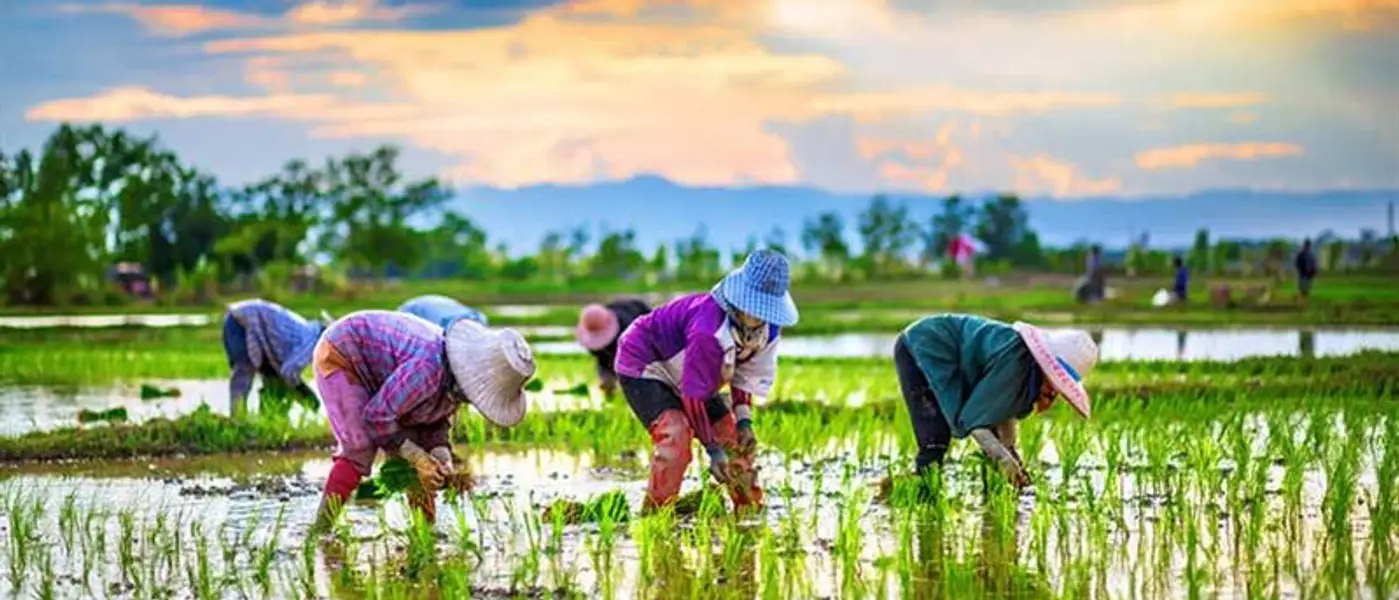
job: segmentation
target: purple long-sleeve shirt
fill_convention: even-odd
[[[452,416],[461,404],[461,398],[445,357],[445,343],[441,329],[415,316],[391,311],[367,310],[353,313],[339,320],[326,332],[325,337],[345,358],[357,379],[372,396],[362,409],[365,424],[375,444],[389,451],[396,451],[407,437],[406,429],[416,430],[431,438],[444,438]]]
[[[708,449],[717,447],[714,429],[705,414],[704,402],[723,387],[725,367],[733,369],[732,387],[754,396],[768,396],[777,371],[777,344],[781,329],[770,325],[768,344],[749,358],[736,364],[736,346],[724,310],[708,292],[678,298],[637,319],[622,335],[618,347],[615,371],[622,376],[659,380],[672,388],[685,404],[687,415],[698,438]]]

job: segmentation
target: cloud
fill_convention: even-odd
[[[137,21],[148,31],[158,35],[180,37],[215,30],[236,30],[261,28],[270,26],[273,20],[257,15],[190,4],[145,5],[130,3],[108,3],[96,5],[68,4],[58,5],[58,11],[66,13],[96,13],[124,15]]]
[[[1058,196],[1089,196],[1102,195],[1118,191],[1123,187],[1120,178],[1095,179],[1083,175],[1077,166],[1044,154],[1036,154],[1027,158],[1013,155],[1008,158],[1015,173],[1016,191],[1025,195],[1048,193]]]
[[[932,86],[900,92],[878,92],[829,95],[815,100],[814,107],[821,112],[849,113],[863,120],[884,119],[915,113],[948,111],[1000,116],[1023,113],[1034,113],[1055,110],[1110,107],[1121,103],[1120,95],[1107,93],[1085,93],[1054,91],[1028,92],[1006,92],[963,89],[947,86]]]
[[[120,123],[146,119],[252,116],[273,116],[305,118],[332,107],[335,101],[330,97],[315,95],[279,95],[248,97],[210,96],[177,97],[159,94],[140,87],[121,87],[109,89],[89,98],[63,99],[43,103],[26,111],[26,119],[33,121],[100,121]]]
[[[1251,92],[1249,93],[1195,93],[1177,94],[1169,98],[1168,102],[1172,107],[1189,109],[1194,108],[1208,109],[1219,108],[1238,108],[1267,103],[1270,99],[1266,94]]]
[[[1244,124],[1256,122],[1258,118],[1257,114],[1249,112],[1238,111],[1231,114],[1229,118],[1230,122]]]
[[[100,13],[124,15],[137,21],[148,31],[157,35],[179,37],[214,31],[239,31],[326,27],[358,23],[381,22],[394,22],[434,12],[436,7],[412,4],[394,7],[379,6],[375,0],[346,0],[335,2],[312,0],[292,7],[279,16],[266,15],[222,9],[193,4],[163,4],[109,3],[92,5],[80,4],[62,4],[57,9],[65,13]]]
[[[1266,142],[1249,142],[1232,144],[1212,143],[1202,143],[1152,149],[1135,154],[1135,163],[1141,169],[1150,171],[1168,169],[1193,168],[1202,161],[1214,159],[1250,160],[1271,157],[1301,156],[1304,152],[1303,146],[1292,143]]]

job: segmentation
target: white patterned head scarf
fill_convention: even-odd
[[[717,289],[712,294],[716,301],[726,314],[728,325],[737,348],[736,361],[746,361],[768,345],[770,328],[767,323],[763,323],[756,327],[745,326],[739,317],[741,313],[728,302]]]

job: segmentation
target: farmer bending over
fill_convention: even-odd
[[[711,474],[728,487],[736,508],[761,508],[762,492],[755,480],[752,465],[756,442],[751,425],[752,396],[767,396],[776,374],[779,328],[795,325],[799,313],[788,291],[790,277],[787,259],[774,251],[760,250],[749,256],[741,268],[727,275],[711,292],[680,297],[637,319],[621,336],[616,364],[622,390],[635,415],[648,427],[653,445],[651,471],[643,510],[652,510],[673,501],[680,491],[685,470],[691,461],[691,439],[697,438],[709,454]],[[717,394],[724,385],[729,385],[732,407]]]
[[[255,374],[261,373],[265,381],[279,381],[303,396],[314,398],[315,394],[302,379],[302,372],[312,359],[312,351],[330,319],[325,314],[319,321],[309,321],[297,314],[275,303],[257,298],[230,304],[223,323],[223,342],[232,373],[230,381],[230,402],[234,412],[240,412],[252,387]]]
[[[434,494],[455,471],[449,440],[450,421],[462,403],[470,403],[490,422],[507,428],[521,421],[528,405],[523,386],[536,370],[531,350],[520,333],[509,329],[491,330],[467,318],[454,321],[445,331],[421,319],[390,311],[362,311],[346,316],[331,327],[316,348],[314,371],[338,447],[325,488],[316,528],[328,526],[364,476],[369,476],[378,449],[405,458],[418,474],[422,492],[417,498],[409,497],[431,522],[435,517]]]
[[[1096,363],[1099,350],[1089,334],[1080,331],[1049,333],[1025,323],[1010,325],[978,316],[946,314],[919,319],[905,329],[895,344],[894,355],[896,370],[918,442],[916,469],[921,476],[933,463],[941,464],[952,438],[973,437],[991,459],[999,464],[1012,482],[1021,487],[1030,483],[1017,449],[1016,424],[1029,413],[1046,411],[1060,394],[1086,419],[1090,413],[1090,399],[1080,380]]]
[[[593,355],[597,363],[597,371],[603,393],[610,395],[614,392],[617,384],[617,376],[615,366],[619,336],[638,318],[651,311],[651,307],[642,299],[630,298],[613,301],[607,305],[591,304],[585,306],[581,313],[575,332],[578,343]]]
[[[410,299],[398,307],[398,311],[415,315],[439,326],[445,329],[456,319],[468,319],[484,325],[489,324],[486,316],[480,312],[464,305],[456,300],[442,295],[424,295]]]

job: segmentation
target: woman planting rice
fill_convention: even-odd
[[[415,315],[439,326],[445,329],[456,319],[468,319],[484,325],[489,324],[486,316],[480,312],[464,305],[456,300],[442,295],[424,295],[410,299],[398,307],[398,311]]]
[[[420,490],[409,499],[430,521],[436,518],[434,494],[456,472],[449,442],[450,423],[461,403],[470,403],[490,422],[507,428],[521,421],[528,405],[523,387],[536,370],[531,350],[519,332],[507,329],[494,331],[466,318],[453,321],[445,331],[412,316],[386,311],[360,311],[335,322],[315,349],[314,371],[338,446],[325,488],[317,528],[328,526],[364,476],[368,476],[378,449],[405,458],[419,475]]]
[[[635,414],[649,430],[653,444],[651,471],[643,511],[670,504],[677,496],[691,458],[691,439],[697,438],[709,454],[711,474],[728,487],[736,508],[761,508],[762,491],[755,481],[752,465],[756,442],[751,423],[752,397],[769,394],[777,370],[777,344],[781,328],[795,325],[799,313],[788,291],[790,277],[788,261],[781,254],[762,249],[749,256],[741,268],[727,275],[712,291],[679,298],[636,320],[621,336],[616,363],[622,390]],[[732,407],[717,394],[724,385],[729,385]]]
[[[894,355],[896,370],[918,442],[916,469],[921,476],[933,464],[941,465],[951,439],[971,436],[1017,486],[1028,486],[1030,480],[1016,449],[1016,422],[1032,412],[1046,411],[1060,394],[1084,419],[1090,415],[1090,399],[1080,380],[1098,360],[1098,347],[1085,331],[1049,333],[1025,323],[1007,324],[977,316],[946,314],[919,319],[905,329],[895,344]]]
[[[235,412],[240,411],[252,387],[255,374],[262,373],[265,383],[276,381],[307,397],[314,398],[315,394],[302,379],[302,372],[312,359],[312,351],[329,321],[328,316],[319,321],[310,321],[273,302],[257,299],[252,299],[231,304],[225,316],[223,328],[223,342],[232,373],[230,380],[230,402]]]
[[[606,305],[590,304],[582,310],[575,333],[579,343],[594,356],[602,390],[609,395],[615,391],[617,379],[615,368],[619,336],[638,318],[651,311],[651,307],[641,299],[631,298],[614,301]]]

